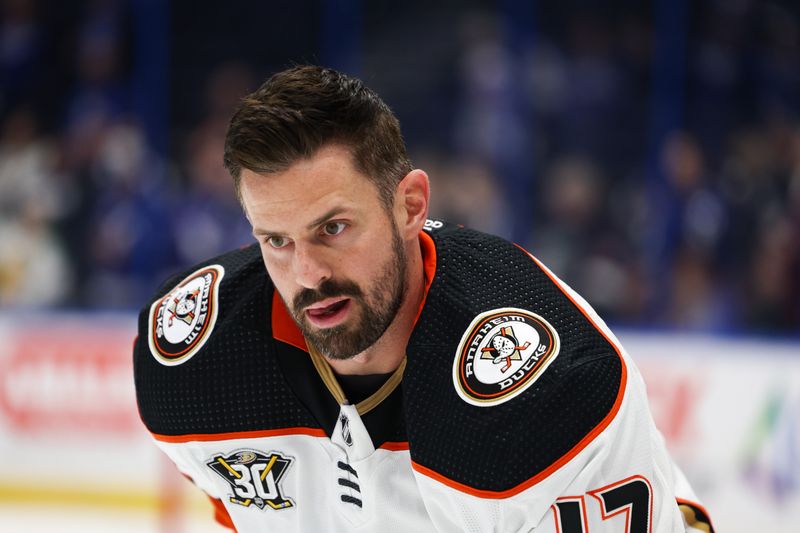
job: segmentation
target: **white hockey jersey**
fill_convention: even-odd
[[[527,253],[502,239],[437,223],[442,227],[420,237],[425,260],[426,297],[408,346],[406,360],[377,392],[357,405],[349,405],[326,360],[310,350],[275,293],[255,247],[226,254],[168,282],[140,317],[140,335],[135,348],[135,373],[140,413],[156,442],[184,473],[216,502],[220,521],[242,532],[416,532],[670,533],[712,530],[708,515],[669,456],[649,413],[644,384],[632,361],[590,306]]]

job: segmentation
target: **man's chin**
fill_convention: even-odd
[[[321,354],[328,358],[336,360],[345,360],[354,357],[357,353],[353,353],[344,346],[342,346],[342,340],[351,334],[345,325],[341,325],[329,328],[318,328],[311,325],[304,321],[300,328],[307,342],[311,344]]]
[[[354,347],[352,344],[344,346],[340,339],[339,342],[331,341],[329,337],[317,337],[309,336],[305,339],[314,346],[319,353],[329,360],[342,361],[351,359],[366,349],[358,349],[361,347]]]
[[[304,316],[298,325],[307,342],[313,345],[320,354],[331,360],[341,361],[351,359],[373,346],[382,337],[392,320],[381,320],[380,317],[370,319],[365,317],[362,309],[352,309],[344,321],[332,327],[317,327]]]

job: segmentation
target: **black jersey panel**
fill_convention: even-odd
[[[405,384],[406,421],[412,458],[417,463],[447,478],[478,490],[504,492],[523,484],[559,460],[607,417],[616,401],[622,377],[622,362],[614,348],[548,276],[519,248],[501,239],[465,229],[446,227],[431,233],[437,248],[437,270],[422,313],[409,344]],[[558,355],[536,381],[519,395],[502,403],[477,406],[466,402],[457,393],[453,378],[453,367],[459,342],[475,317],[486,311],[510,307],[527,310],[543,318],[558,334],[561,343]]]
[[[154,302],[167,293],[186,276],[205,265],[218,264],[226,269],[219,288],[219,309],[216,323],[204,346],[191,359],[174,366],[164,366],[151,354],[148,344],[148,319],[150,303],[143,309],[139,318],[139,335],[134,354],[134,372],[139,410],[142,420],[151,432],[164,435],[208,434],[302,427],[319,427],[315,419],[296,398],[283,377],[273,352],[269,321],[272,289],[257,247],[251,246],[210,260],[169,280],[159,291]]]

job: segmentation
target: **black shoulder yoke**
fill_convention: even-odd
[[[623,378],[623,362],[617,351],[595,326],[525,251],[502,239],[465,229],[445,225],[431,230],[437,253],[437,268],[425,305],[408,347],[408,362],[404,379],[407,428],[412,461],[459,485],[480,491],[511,495],[575,450],[581,440],[612,416]],[[550,324],[560,339],[560,350],[548,368],[521,394],[503,403],[478,406],[468,403],[459,396],[453,379],[454,365],[458,345],[477,315],[500,308],[517,308],[535,313]]]
[[[317,427],[317,423],[287,386],[277,365],[270,321],[273,286],[267,275],[257,246],[253,245],[209,260],[169,279],[142,310],[139,317],[139,334],[134,349],[134,372],[138,405],[143,422],[152,433],[169,436],[196,434],[211,434],[301,427]],[[159,300],[189,275],[201,268],[209,265],[221,265],[225,270],[219,288],[218,314],[214,328],[207,341],[193,357],[176,366],[167,366],[159,362],[151,352],[148,342],[148,319],[152,303]]]

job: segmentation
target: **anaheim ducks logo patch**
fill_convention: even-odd
[[[558,355],[560,343],[558,334],[552,326],[540,316],[525,310],[516,308],[503,308],[484,312],[474,319],[460,341],[453,366],[453,379],[456,390],[461,398],[468,403],[479,406],[497,405],[512,399],[531,386]]]
[[[199,351],[209,337],[216,321],[218,309],[218,286],[224,274],[224,268],[220,265],[211,265],[195,272],[182,281],[179,285],[151,306],[149,317],[149,345],[151,352],[159,363],[169,366],[177,365],[186,361]]]

